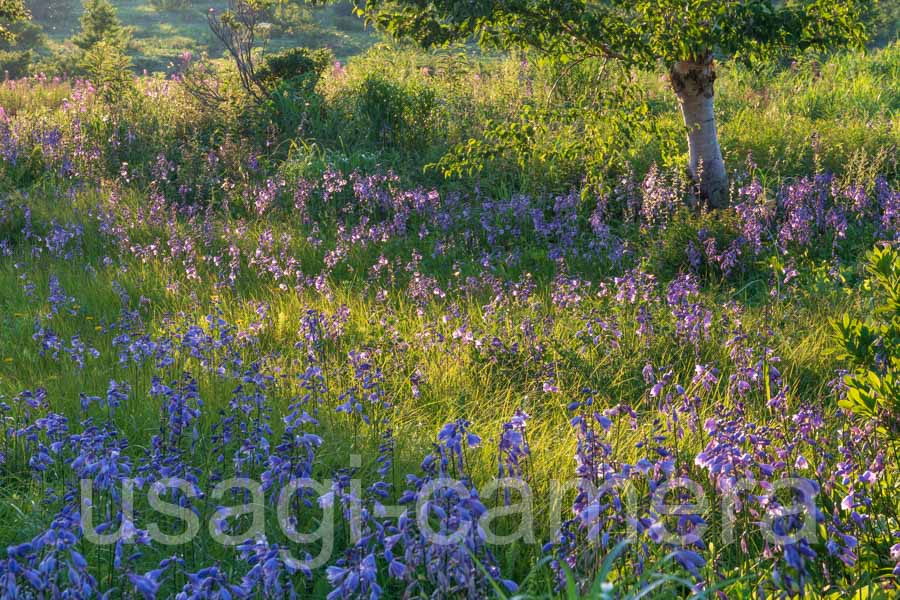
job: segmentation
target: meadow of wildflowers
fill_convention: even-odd
[[[683,176],[660,167],[624,176],[606,192],[516,193],[472,185],[431,187],[386,163],[286,152],[270,139],[199,130],[202,119],[173,80],[140,78],[128,103],[110,107],[87,81],[5,81],[0,98],[0,514],[0,598],[257,598],[722,597],[896,597],[900,572],[897,415],[885,410],[867,417],[843,408],[849,364],[833,351],[831,320],[873,315],[876,293],[865,270],[865,252],[900,240],[900,203],[893,146],[875,168],[833,172],[823,167],[779,179],[749,158],[735,177],[731,208],[710,213],[689,204]],[[881,354],[879,365],[891,376],[898,357]]]

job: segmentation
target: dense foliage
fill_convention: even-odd
[[[577,0],[568,2],[504,0],[490,2],[399,0],[367,0],[359,3],[360,9],[371,21],[398,37],[411,37],[428,47],[477,36],[486,44],[503,47],[524,45],[536,47],[547,53],[575,59],[587,56],[601,56],[653,67],[658,59],[669,65],[682,61],[701,62],[707,54],[749,56],[756,53],[817,46],[865,42],[863,22],[875,3],[860,1],[834,3],[823,0],[724,2],[709,0],[615,1],[599,2]]]
[[[727,205],[728,189],[727,171],[719,144],[713,100],[716,76],[715,61],[735,57],[746,61],[800,50],[862,44],[866,41],[865,24],[876,3],[870,0],[857,0],[837,3],[826,0],[800,0],[793,2],[751,1],[685,0],[540,1],[500,0],[490,2],[399,0],[367,0],[357,3],[359,14],[395,37],[415,39],[427,48],[476,37],[484,45],[503,48],[530,47],[563,63],[598,58],[651,68],[661,62],[668,72],[672,89],[677,96],[687,135],[690,157],[687,165],[701,195],[713,208]]]
[[[24,3],[20,0],[0,0],[0,39],[9,40],[14,39],[14,35],[10,28],[14,24],[25,19],[28,15]]]

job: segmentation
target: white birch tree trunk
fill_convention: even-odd
[[[717,135],[713,102],[713,86],[715,75],[711,57],[700,63],[683,61],[675,64],[670,70],[670,80],[678,101],[686,129],[690,156],[689,171],[697,186],[701,195],[708,203],[710,207],[719,208],[726,206],[728,202],[728,178]]]

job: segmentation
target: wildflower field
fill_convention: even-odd
[[[0,598],[873,598],[897,598],[900,573],[900,383],[894,379],[900,356],[900,191],[898,185],[900,46],[757,69],[723,68],[716,91],[731,178],[728,207],[712,210],[697,201],[683,169],[684,136],[658,73],[622,70],[601,76],[642,79],[642,97],[622,95],[596,75],[597,63],[578,64],[560,84],[560,69],[529,56],[477,56],[468,51],[431,53],[381,43],[345,63],[330,62],[313,83],[280,88],[262,104],[232,95],[213,111],[189,91],[189,54],[168,73],[104,81],[39,75],[0,82],[0,549]]]

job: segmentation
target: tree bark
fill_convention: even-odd
[[[711,56],[701,62],[680,61],[670,68],[670,82],[678,99],[680,108],[687,131],[688,145],[690,155],[689,172],[698,188],[700,194],[712,208],[721,208],[728,204],[728,178],[717,135],[713,103],[713,85],[716,76]]]

